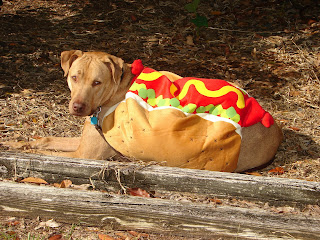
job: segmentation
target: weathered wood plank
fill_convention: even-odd
[[[3,152],[0,155],[0,166],[2,169],[2,175],[13,176],[29,176],[29,175],[41,177],[50,182],[58,182],[64,179],[69,178],[76,184],[90,183],[89,178],[93,181],[96,186],[103,189],[111,190],[120,189],[119,180],[116,175],[120,176],[121,183],[125,186],[132,187],[139,187],[147,190],[184,192],[200,194],[215,197],[235,197],[245,199],[261,201],[276,204],[286,204],[291,205],[302,204],[320,204],[320,183],[299,180],[253,176],[240,174],[216,172],[156,166],[142,166],[136,163],[123,163],[108,161],[97,161],[77,159],[72,159],[49,156],[44,156],[32,154],[22,154]]]
[[[173,233],[186,236],[199,236],[210,239],[223,235],[225,239],[239,239],[243,238],[250,239],[316,239],[320,234],[320,219],[292,214],[279,214],[260,209],[248,209],[223,206],[215,206],[206,204],[184,203],[175,201],[151,198],[145,198],[106,194],[98,191],[84,191],[68,189],[62,189],[51,187],[9,182],[0,182],[0,207],[2,215],[19,216],[39,216],[47,218],[53,218],[59,221],[89,225],[98,225],[118,229],[133,229],[167,233]]]

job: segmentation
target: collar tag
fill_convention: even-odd
[[[93,116],[89,119],[91,120],[91,124],[94,125],[98,125],[98,118],[94,116]]]
[[[101,106],[99,106],[95,112],[93,114],[90,119],[92,125],[95,125],[96,127],[100,127],[99,124],[99,120],[98,116],[99,118],[99,114],[101,111]]]

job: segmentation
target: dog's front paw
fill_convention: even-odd
[[[30,144],[27,142],[21,141],[17,142],[9,141],[7,142],[1,142],[0,145],[6,147],[13,149],[22,149],[27,150],[25,149],[30,149]]]

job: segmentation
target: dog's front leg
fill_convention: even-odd
[[[35,141],[25,142],[24,141],[20,142],[2,142],[3,145],[6,146],[16,149],[33,149],[52,150],[68,152],[76,151],[78,149],[80,142],[80,137],[44,137]]]
[[[67,153],[57,153],[57,155],[76,158],[91,159],[102,160],[117,155],[115,151],[110,147],[94,126],[90,123],[90,119],[88,117],[84,125],[83,132],[81,137],[79,146],[76,151]]]
[[[77,150],[79,146],[80,142],[80,137],[45,137],[32,142],[29,143],[29,144],[31,148],[38,149],[53,150],[67,152],[72,152]]]
[[[108,145],[104,139],[96,129],[90,122],[89,117],[84,125],[83,131],[81,137],[68,138],[60,137],[44,137],[35,141],[29,142],[1,142],[2,145],[17,149],[41,149],[35,152],[40,153],[47,155],[61,156],[74,158],[93,159],[102,160],[117,155],[115,151]],[[61,152],[40,151],[42,150],[52,150],[59,151]]]

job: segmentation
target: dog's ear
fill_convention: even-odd
[[[82,56],[83,54],[83,52],[79,50],[72,50],[68,51],[65,51],[61,53],[61,66],[64,71],[64,76],[68,76],[67,75],[72,64],[77,58]]]
[[[122,73],[123,73],[124,61],[120,58],[111,55],[107,55],[103,60],[104,63],[106,64],[110,71],[114,82],[115,84],[119,84],[121,79]]]

